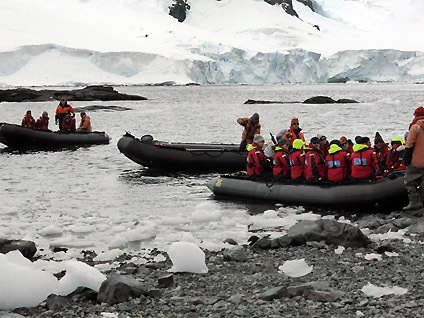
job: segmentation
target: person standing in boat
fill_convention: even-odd
[[[314,137],[310,139],[311,150],[305,154],[305,165],[306,163],[305,172],[305,176],[306,180],[311,181],[320,181],[326,179],[327,175],[327,168],[326,164],[325,157],[322,152],[321,147],[321,141],[318,137]]]
[[[388,154],[387,161],[388,171],[391,172],[397,170],[405,170],[406,168],[405,163],[404,165],[403,159],[404,151],[405,147],[403,138],[401,136],[397,136],[392,138],[391,143],[392,148],[390,149]]]
[[[274,149],[273,162],[273,174],[275,180],[284,180],[291,179],[290,168],[290,162],[289,141],[284,138],[280,138],[277,144]]]
[[[379,133],[380,132],[376,132],[375,138],[374,141],[374,150],[376,155],[378,166],[378,171],[377,175],[381,176],[385,175],[388,171],[387,161],[388,157],[389,149],[388,145],[385,143],[382,137]]]
[[[261,135],[258,134],[254,136],[252,144],[248,145],[247,169],[247,173],[249,177],[262,177],[272,176],[271,172],[267,170],[270,168],[270,163],[265,156],[262,149],[264,145],[265,141]]]
[[[237,119],[237,123],[244,127],[244,129],[242,133],[242,136],[240,146],[240,151],[242,151],[246,150],[247,145],[252,143],[255,135],[260,134],[261,130],[261,126],[259,120],[259,115],[258,113],[254,113],[250,118],[239,118]]]
[[[32,117],[31,110],[27,110],[26,115],[25,113],[23,120],[22,118],[21,126],[29,128],[34,128],[36,123],[34,118]]]
[[[408,193],[409,203],[403,210],[408,211],[415,211],[423,208],[424,194],[424,117],[423,119],[419,119],[411,126],[407,137],[403,160],[407,167],[404,182]],[[417,110],[420,111],[421,106],[414,111],[415,118],[417,118]]]
[[[351,177],[353,180],[358,179],[374,179],[376,172],[378,169],[377,159],[375,153],[371,147],[371,143],[369,137],[365,137],[357,136],[355,139],[356,143],[353,147],[354,152],[351,156],[352,160],[351,173]]]
[[[64,118],[62,123],[62,127],[61,131],[68,132],[74,132],[76,129],[76,122],[74,116],[74,114],[69,110],[67,114]]]
[[[80,117],[81,115],[81,120],[79,128],[76,130],[79,132],[92,132],[91,121],[90,117],[84,112],[81,112]]]
[[[43,111],[42,115],[39,117],[35,125],[35,128],[41,130],[48,130],[49,120],[48,114],[47,111]]]
[[[305,142],[301,139],[297,139],[293,141],[292,148],[293,146],[292,152],[290,156],[291,174],[291,179],[294,180],[303,180],[305,179],[304,174],[306,165],[305,164],[305,156],[303,148],[305,144]]]
[[[293,146],[293,144],[296,139],[300,139],[301,140],[305,143],[305,139],[300,127],[299,120],[298,118],[292,118],[290,128],[286,131],[282,131],[277,134],[277,140],[282,137],[288,140],[289,140],[291,146]]]
[[[69,103],[68,105],[66,98],[61,98],[60,102],[56,109],[55,122],[56,125],[60,124],[59,125],[59,130],[63,130],[62,128],[63,120],[66,116],[69,110],[74,116],[75,114],[75,112],[73,108]]]
[[[328,169],[327,176],[328,180],[335,182],[350,179],[351,163],[351,159],[349,154],[345,151],[343,151],[342,144],[339,140],[331,140],[330,145],[329,153],[326,157],[326,164]]]

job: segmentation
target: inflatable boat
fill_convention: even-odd
[[[205,172],[217,171],[224,172],[238,171],[246,169],[247,151],[243,152],[239,151],[239,145],[229,144],[184,143],[162,142],[154,141],[152,135],[146,135],[140,138],[137,138],[127,132],[118,142],[118,147],[121,153],[133,161],[146,167],[178,171]]]
[[[0,142],[10,147],[17,148],[57,148],[71,146],[104,144],[108,144],[111,138],[104,132],[92,132],[88,133],[78,132],[69,133],[65,132],[55,132],[48,130],[39,130],[31,128],[28,128],[13,124],[4,123],[0,123]]]
[[[274,181],[273,179],[253,180],[247,177],[237,176],[223,176],[212,179],[206,184],[216,197],[225,197],[274,202],[297,205],[331,208],[341,208],[346,209],[362,207],[400,206],[407,202],[407,193],[404,183],[404,171],[399,171],[391,174],[390,177],[374,180],[349,181],[337,183],[326,182],[316,183],[285,181]]]

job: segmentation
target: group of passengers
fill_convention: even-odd
[[[90,118],[84,111],[80,113],[81,119],[80,123],[79,128],[76,128],[75,112],[73,107],[69,104],[65,98],[61,98],[60,102],[56,108],[55,123],[57,125],[59,125],[59,130],[62,132],[92,132],[91,122]],[[22,120],[21,126],[31,128],[42,130],[48,130],[49,123],[49,119],[47,111],[43,111],[42,115],[38,119],[37,121],[32,117],[31,110],[28,110],[24,116]]]
[[[311,139],[309,144],[305,143],[305,138],[300,128],[298,118],[293,118],[289,129],[279,132],[273,145],[265,146],[265,140],[260,134],[259,114],[255,113],[251,118],[239,118],[236,122],[245,127],[242,138],[241,149],[247,146],[248,153],[247,164],[247,172],[250,177],[272,177],[277,180],[318,181],[326,180],[333,181],[368,179],[380,178],[393,171],[406,169],[403,160],[404,142],[402,137],[398,136],[391,139],[391,148],[385,143],[381,135],[377,132],[374,139],[374,146],[373,148],[369,137],[356,136],[355,143],[343,136],[329,142],[325,135],[319,134]]]

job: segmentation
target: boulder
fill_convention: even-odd
[[[32,258],[36,252],[37,250],[34,242],[30,241],[22,240],[16,240],[0,239],[0,253],[6,254],[7,253],[14,250],[19,250],[24,257],[30,259],[28,260],[32,260]]]
[[[329,287],[329,283],[325,281],[317,281],[308,283],[294,286],[287,287],[288,294],[292,297],[301,296],[312,301],[327,302],[331,302],[335,301],[344,294],[344,292],[333,289]]]
[[[306,104],[325,104],[336,103],[336,101],[330,97],[326,96],[316,96],[305,100],[303,103]]]
[[[230,261],[243,262],[247,261],[248,258],[245,251],[244,251],[243,247],[239,246],[236,247],[231,249],[229,249],[225,250],[223,254],[223,259],[226,261]]]
[[[348,99],[344,98],[345,99],[339,99],[335,102],[338,103],[358,103],[358,101],[352,99]]]
[[[148,294],[146,289],[142,285],[142,284],[131,276],[124,276],[116,275],[108,278],[102,283],[99,291],[97,297],[97,302],[105,302],[111,304],[111,305],[127,301],[130,297],[134,298],[138,298],[142,295],[146,296]]]
[[[174,284],[173,275],[171,274],[169,275],[168,275],[158,278],[158,287],[161,288],[165,288],[173,285]]]
[[[279,299],[285,297],[289,297],[290,295],[288,291],[287,287],[281,286],[277,287],[276,287],[269,289],[263,293],[260,297],[262,300],[271,301],[275,299]]]
[[[69,305],[70,305],[68,300],[66,297],[54,295],[50,295],[47,299],[46,301],[46,305],[49,310],[54,311],[60,311],[65,308],[69,307]]]

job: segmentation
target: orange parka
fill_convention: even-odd
[[[410,129],[409,134],[407,138],[406,145],[407,148],[413,148],[412,159],[411,165],[418,168],[424,168],[424,119],[422,120],[418,120],[416,124],[412,125]]]
[[[238,117],[237,122],[238,123],[244,127],[241,140],[243,141],[246,140],[247,144],[252,144],[253,140],[253,137],[261,132],[261,126],[259,122],[255,123],[253,123],[251,118],[239,118]]]
[[[81,119],[80,125],[78,129],[78,130],[86,132],[92,132],[91,121],[90,117],[88,115],[84,115]]]

